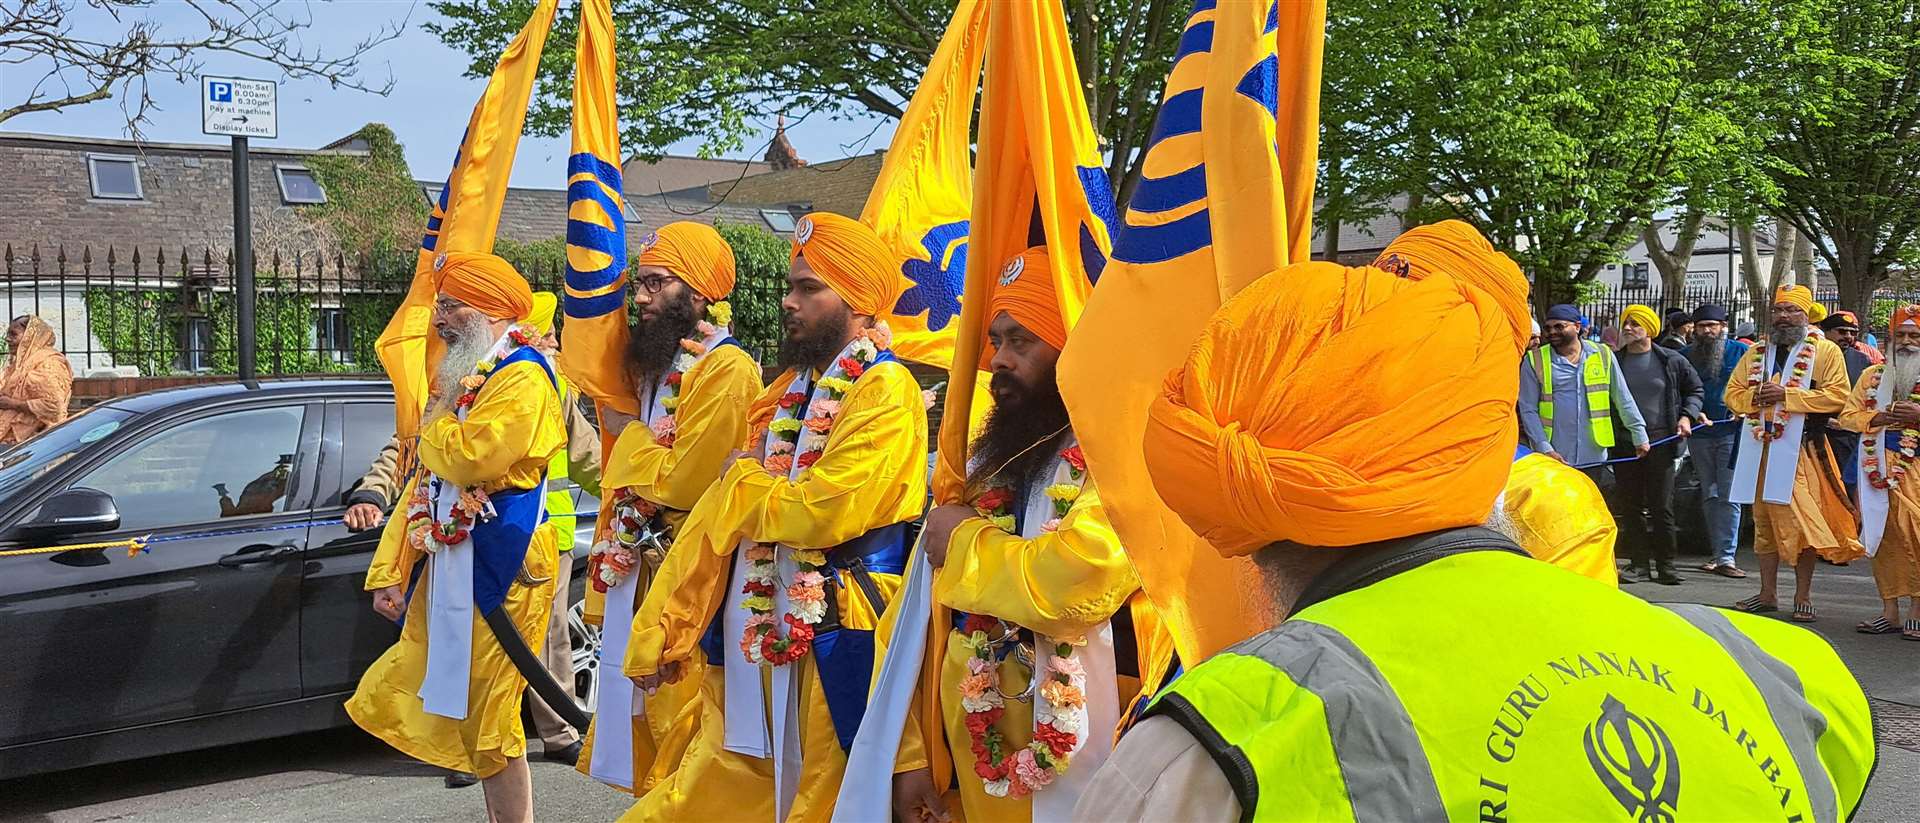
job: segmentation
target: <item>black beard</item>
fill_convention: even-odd
[[[1034,386],[1022,386],[1004,374],[995,374],[992,380],[996,402],[986,419],[981,433],[972,443],[971,460],[976,467],[967,478],[968,497],[974,497],[991,485],[1011,485],[1023,487],[1032,481],[1054,455],[1054,450],[1045,446],[1047,442],[1058,438],[1069,425],[1068,413],[1056,382],[1054,370],[1050,368]]]
[[[691,292],[680,295],[679,299],[666,301],[657,317],[650,321],[636,322],[630,329],[630,335],[625,355],[627,365],[638,384],[647,385],[665,373],[680,350],[680,343],[695,332],[698,321],[695,315]]]
[[[779,350],[779,365],[795,369],[809,369],[832,358],[844,347],[847,333],[854,323],[851,308],[843,306],[838,313],[811,324],[804,324],[798,328],[788,330],[782,340]]]

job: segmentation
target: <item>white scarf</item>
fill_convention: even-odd
[[[1760,502],[1783,505],[1790,503],[1804,431],[1805,414],[1788,412],[1784,429],[1779,437],[1770,443],[1762,441],[1753,427],[1742,427],[1729,500],[1734,503],[1749,504]],[[1802,340],[1789,354],[1781,373],[1790,377],[1792,365],[1811,342]],[[1763,350],[1755,353],[1757,357],[1770,358],[1777,344],[1771,344]],[[1768,457],[1764,485],[1759,476],[1763,457]],[[1771,363],[1762,362],[1763,371],[1771,376],[1775,374]],[[1762,407],[1755,412],[1764,417],[1771,409]]]

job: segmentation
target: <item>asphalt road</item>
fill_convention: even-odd
[[[0,820],[78,823],[89,821],[298,821],[306,823],[337,821],[483,821],[483,803],[479,788],[445,790],[439,771],[413,762],[352,728],[246,745],[0,782]],[[1865,562],[1844,568],[1819,565],[1813,597],[1822,617],[1813,627],[1832,642],[1866,687],[1875,708],[1881,759],[1856,822],[1903,823],[1920,819],[1920,642],[1854,633],[1853,624],[1879,613],[1879,603]],[[533,759],[537,814],[541,821],[611,821],[627,808],[631,799],[591,781],[566,766]],[[1731,580],[1694,571],[1688,563],[1683,587],[1636,584],[1626,590],[1650,599],[1728,605],[1757,589],[1757,579]],[[1782,572],[1782,593],[1791,592],[1791,572]],[[1750,556],[1741,556],[1743,569],[1758,569]]]

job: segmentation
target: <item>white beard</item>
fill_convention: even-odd
[[[474,373],[476,363],[490,352],[494,344],[488,323],[483,317],[465,326],[457,328],[455,340],[449,342],[444,357],[440,363],[434,381],[436,391],[427,409],[427,416],[454,409],[458,399],[465,391],[460,381]]]
[[[1907,399],[1916,383],[1920,381],[1920,353],[1901,353],[1896,349],[1890,351],[1875,398],[1878,407],[1884,410],[1894,402]]]

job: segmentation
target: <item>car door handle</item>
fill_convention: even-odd
[[[220,557],[217,562],[220,567],[235,568],[261,563],[283,560],[299,553],[299,546],[291,544],[282,544],[269,548],[259,545],[246,547],[242,551]]]

